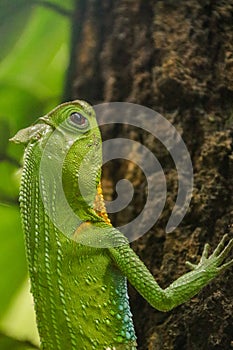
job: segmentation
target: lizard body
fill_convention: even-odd
[[[199,265],[189,264],[193,271],[185,274],[163,291],[145,266],[129,246],[127,240],[118,230],[111,226],[103,202],[100,183],[101,149],[101,137],[95,118],[94,110],[84,101],[73,101],[59,106],[50,112],[47,116],[40,118],[36,124],[17,133],[12,141],[26,144],[20,195],[21,213],[25,237],[30,279],[42,349],[47,350],[80,350],[104,350],[136,350],[136,339],[128,299],[126,278],[152,306],[159,310],[166,311],[188,300],[222,271],[232,265],[232,261],[222,264],[233,244],[232,239],[225,248],[226,235],[208,259],[208,246],[206,245]],[[67,135],[74,134],[78,137],[66,153],[62,167],[62,182],[67,201],[80,220],[80,224],[76,228],[71,238],[66,236],[55,224],[45,208],[45,202],[50,204],[53,212],[53,204],[60,199],[55,186],[51,195],[44,186],[44,179],[41,173],[40,164],[46,145],[52,134],[57,129],[58,133],[51,148],[51,156],[56,157],[59,150],[67,149]],[[98,232],[104,232],[104,238],[115,243],[105,248],[95,247],[92,243],[99,239]],[[61,213],[62,219],[66,220],[65,213]],[[82,172],[83,180],[78,180]]]

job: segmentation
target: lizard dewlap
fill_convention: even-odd
[[[38,327],[42,349],[47,350],[121,350],[136,350],[136,339],[127,292],[127,279],[142,296],[156,309],[166,311],[188,300],[197,293],[219,273],[232,265],[232,261],[223,263],[233,245],[232,239],[226,246],[226,234],[211,256],[208,258],[208,245],[206,245],[199,265],[189,264],[192,270],[182,276],[164,290],[159,286],[143,263],[132,250],[123,234],[111,226],[104,204],[100,182],[102,155],[102,142],[94,111],[86,102],[77,100],[60,105],[29,127],[18,132],[11,140],[17,143],[22,143],[26,145],[20,192],[20,206],[26,245],[27,258]],[[102,245],[98,246],[100,240]]]

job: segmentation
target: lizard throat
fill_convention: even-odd
[[[97,215],[104,219],[105,223],[109,224],[108,225],[112,226],[106,210],[106,207],[104,201],[101,184],[100,182],[97,187],[97,191],[94,203],[94,209]]]

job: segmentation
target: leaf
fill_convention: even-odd
[[[8,144],[10,135],[10,129],[9,122],[4,118],[3,117],[0,121],[0,157],[6,154]]]
[[[24,281],[22,286],[13,299],[10,306],[5,315],[0,322],[0,328],[4,334],[6,334],[18,339],[25,339],[30,340],[34,344],[39,345],[39,337],[37,328],[36,323],[36,319],[32,296],[30,292],[30,287],[28,277]]]
[[[4,58],[17,41],[22,31],[27,24],[29,17],[31,12],[30,1],[21,0],[15,1],[11,1],[1,0],[0,3],[0,48],[1,46],[0,55],[0,60]]]
[[[19,211],[17,207],[5,207],[0,204],[0,216],[1,220],[0,237],[0,274],[1,278],[0,293],[0,319],[4,316],[4,312],[6,311],[9,306],[13,297],[24,280],[27,274],[26,261],[24,247],[24,242]]]
[[[8,336],[2,333],[0,333],[0,349],[5,350],[33,350],[37,349],[39,350],[39,348],[38,348],[29,342],[27,341],[21,341]]]
[[[21,110],[16,110],[15,105],[10,103],[7,99],[19,100],[16,89],[19,88],[19,93],[23,90],[36,97],[39,101],[43,101],[43,108],[46,104],[46,111],[58,103],[62,92],[63,81],[66,70],[68,55],[68,48],[69,20],[58,15],[52,11],[41,7],[35,8],[30,17],[30,20],[19,37],[16,43],[5,59],[0,63],[0,77],[2,93],[1,98],[5,103],[3,102],[7,109],[14,109],[15,115],[21,114]],[[10,98],[8,92],[5,97],[4,89],[6,87],[12,86],[15,91]],[[27,104],[33,106],[33,101],[28,100]],[[4,108],[1,107],[1,113],[5,113]]]

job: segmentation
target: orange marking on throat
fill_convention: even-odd
[[[94,209],[97,215],[103,218],[105,222],[106,223],[112,227],[111,222],[108,216],[105,205],[102,190],[101,183],[99,183],[97,187],[97,191],[94,203]]]

